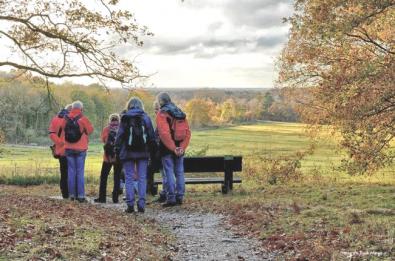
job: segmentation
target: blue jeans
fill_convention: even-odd
[[[134,193],[138,195],[139,195],[138,192],[138,179],[133,179],[133,185]]]
[[[66,154],[68,167],[68,180],[69,198],[85,198],[84,181],[84,170],[86,154],[86,151],[66,150]]]
[[[138,195],[139,197],[137,202],[137,206],[144,209],[145,207],[146,196],[147,178],[147,173],[148,159],[136,159],[132,160],[123,161],[123,165],[125,173],[126,201],[127,205],[133,207],[135,200],[135,189],[134,185],[135,173],[138,177]]]
[[[160,168],[160,171],[162,179],[162,190],[160,192],[160,197],[162,198],[166,198],[167,196],[167,179],[164,168],[162,168],[164,167]]]
[[[171,154],[162,157],[162,163],[164,171],[166,176],[167,182],[167,203],[175,203],[176,199],[182,201],[184,196],[185,190],[184,166],[183,164],[184,156],[178,157]]]

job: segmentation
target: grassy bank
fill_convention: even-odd
[[[185,207],[189,209],[200,211],[208,211],[222,214],[227,217],[227,226],[238,233],[259,239],[265,249],[282,253],[286,259],[293,260],[395,260],[395,185],[361,184],[351,182],[332,184],[318,184],[310,182],[308,183],[269,186],[253,191],[243,186],[238,188],[231,195],[223,196],[218,194],[195,192],[192,197],[188,197]]]
[[[101,209],[89,204],[82,204],[69,201],[53,200],[45,196],[53,194],[53,188],[46,186],[24,188],[0,185],[0,260],[123,260],[129,258],[136,260],[168,260],[171,256],[170,244],[173,239],[162,231],[153,221],[143,218],[131,218],[127,215],[111,209]]]

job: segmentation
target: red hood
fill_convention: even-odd
[[[74,108],[76,109],[72,109],[69,113],[68,115],[70,118],[74,118],[79,115],[83,113],[82,112],[81,109]]]

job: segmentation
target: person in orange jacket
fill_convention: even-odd
[[[160,140],[159,148],[162,163],[167,182],[167,202],[162,206],[169,207],[182,204],[185,191],[185,187],[184,168],[183,164],[184,154],[190,142],[191,134],[188,122],[185,113],[172,102],[170,97],[166,92],[158,93],[157,100],[160,106],[160,111],[156,115],[156,123]]]
[[[84,175],[84,169],[89,140],[89,136],[94,130],[92,125],[88,118],[83,115],[83,104],[79,101],[72,102],[72,109],[68,115],[64,117],[61,127],[62,127],[65,133],[65,153],[67,158],[68,170],[68,184],[69,196],[71,200],[77,199],[80,202],[85,202]]]
[[[103,160],[100,179],[99,196],[94,201],[98,203],[106,203],[106,197],[107,179],[111,169],[113,166],[114,172],[114,185],[112,195],[113,203],[118,203],[118,199],[120,188],[120,177],[122,169],[122,165],[120,161],[116,159],[115,150],[115,141],[116,135],[118,131],[120,122],[120,118],[119,114],[110,114],[108,126],[104,127],[101,134],[101,139],[104,144],[104,149]]]
[[[64,199],[68,198],[68,177],[67,173],[68,173],[67,159],[65,155],[65,147],[64,149],[65,141],[65,137],[63,129],[61,127],[64,118],[71,110],[72,107],[70,103],[63,109],[54,117],[52,119],[49,126],[48,130],[49,134],[49,138],[51,139],[54,144],[54,156],[59,160],[60,174],[60,188],[62,196]]]

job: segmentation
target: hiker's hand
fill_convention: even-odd
[[[177,147],[175,150],[175,154],[178,156],[182,156],[184,154],[184,150],[180,147]]]

